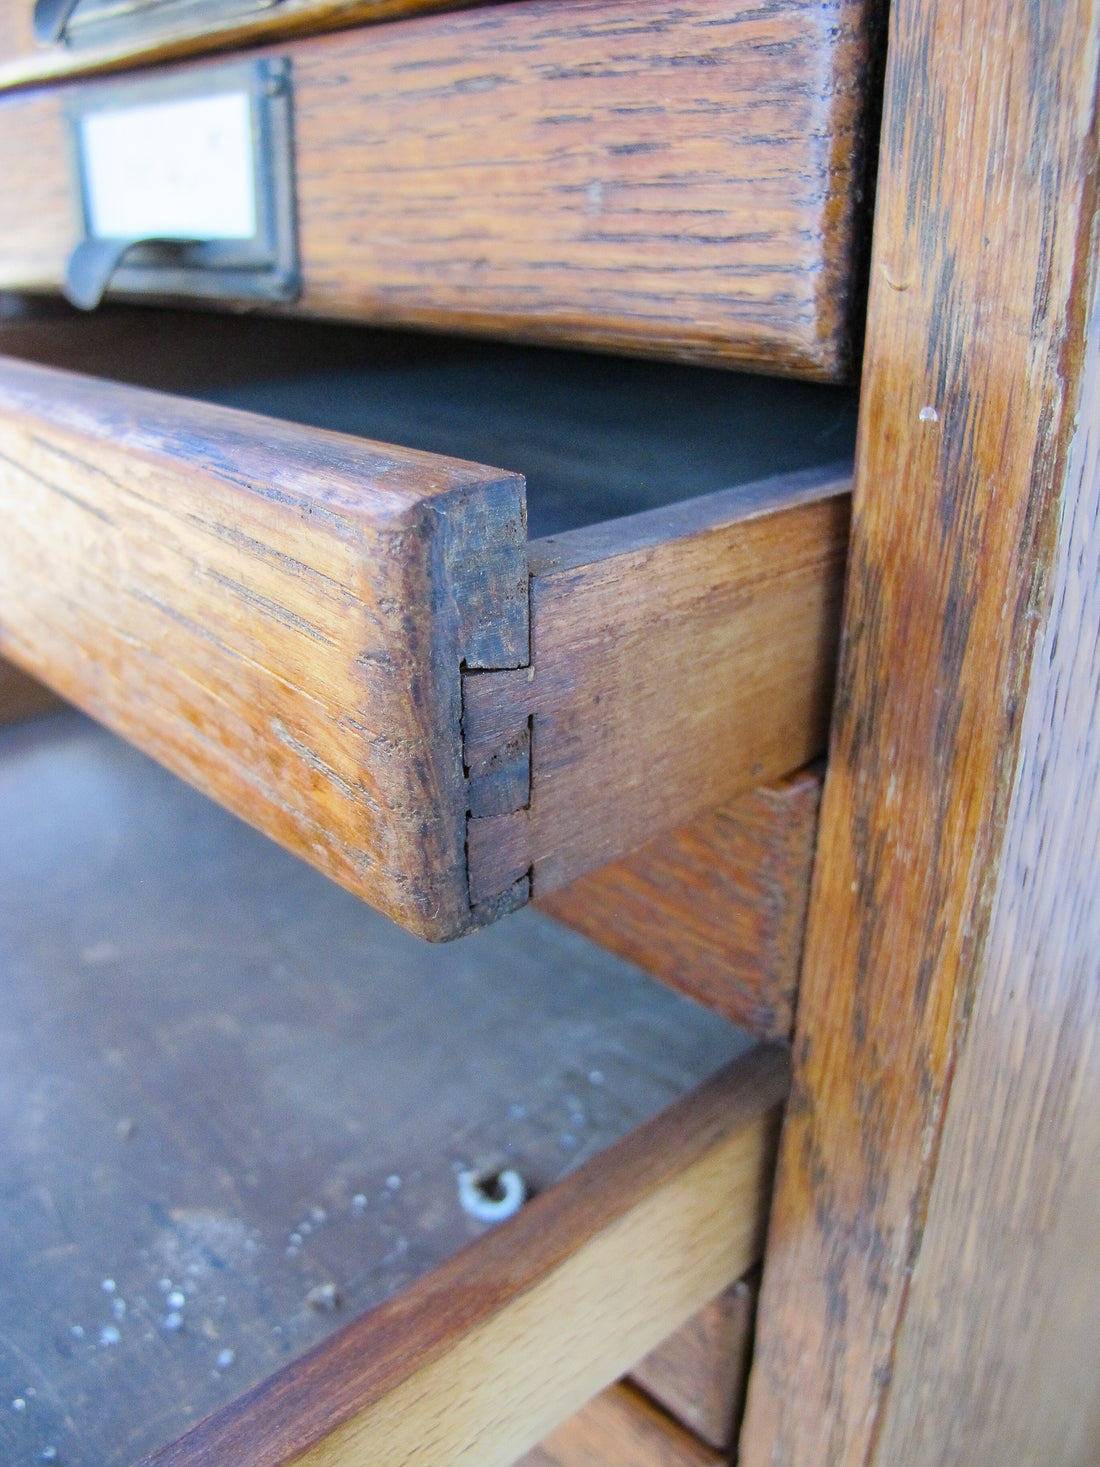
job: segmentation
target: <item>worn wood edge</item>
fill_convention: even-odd
[[[602,1392],[517,1463],[514,1467],[721,1467],[728,1459],[702,1442],[630,1384],[620,1383]]]
[[[1100,929],[1097,893],[1100,855],[1100,212],[1092,211],[1087,277],[1082,282],[1082,365],[1065,468],[1063,505],[1020,724],[1020,743],[980,979],[961,1017],[958,1049],[920,1246],[893,1352],[891,1385],[875,1447],[876,1462],[891,1463],[902,1452],[909,1467],[965,1458],[970,1467],[994,1467],[1009,1460],[1075,1467],[1100,1460],[1100,1400],[1094,1387],[1100,1344],[1100,1070]]]
[[[756,1046],[693,1092],[527,1205],[515,1218],[482,1236],[445,1264],[147,1460],[149,1467],[281,1467],[295,1463],[414,1467],[466,1461],[485,1467],[505,1467],[617,1377],[758,1257],[770,1182],[771,1151],[788,1072],[787,1051],[779,1045]],[[652,1259],[645,1271],[636,1266],[640,1255]],[[660,1236],[661,1251],[646,1254]]]
[[[11,662],[0,657],[0,725],[20,722],[60,708],[63,704],[52,691],[39,681],[29,676]]]
[[[823,770],[818,765],[741,795],[737,800],[653,841],[624,858],[541,897],[537,904],[542,910],[761,1038],[789,1039],[793,1022],[821,795]]]
[[[983,983],[1038,639],[1050,613],[1050,588],[1096,262],[1097,110],[1100,9],[1090,0],[1041,14],[1028,6],[906,0],[892,7],[885,116],[841,669],[811,906],[792,1086],[780,1151],[754,1366],[739,1459],[746,1467],[790,1467],[805,1461],[848,1467],[892,1467],[899,1444],[911,1447],[891,1404],[934,1189],[951,1190],[939,1169],[961,1053]],[[957,1461],[941,1402],[925,1405],[930,1462]],[[914,681],[905,736],[886,685]],[[923,617],[940,657],[912,655],[916,616]],[[924,839],[900,841],[890,830],[917,819]],[[969,1355],[971,1320],[947,1305]],[[919,897],[892,889],[894,873],[918,888]],[[909,639],[894,636],[901,603]],[[968,1218],[967,1252],[982,1248]],[[902,1077],[901,1103],[891,1091],[889,1075]]]
[[[4,358],[0,360],[0,415],[65,455],[55,432],[71,443],[104,445],[146,471],[162,466],[176,475],[191,466],[240,495],[291,507],[337,535],[355,534],[359,524],[383,526],[390,539],[416,551],[407,591],[412,615],[393,607],[397,638],[412,638],[408,648],[381,656],[396,677],[413,679],[405,694],[409,728],[421,728],[427,757],[405,763],[411,786],[395,809],[395,819],[431,827],[432,839],[410,843],[424,869],[407,869],[383,892],[374,876],[334,872],[305,838],[293,844],[275,829],[266,831],[425,938],[440,940],[456,936],[522,902],[522,882],[475,908],[470,899],[465,852],[467,794],[461,742],[461,668],[512,664],[529,656],[524,480],[498,470],[266,418]],[[0,623],[0,653],[126,738],[135,735],[127,717],[134,686],[97,691],[78,647],[64,666],[35,654],[33,628],[19,630]],[[187,752],[138,736],[146,752],[247,819],[249,812],[222,780],[216,792]],[[364,736],[360,757],[368,769],[375,754],[371,736]],[[414,621],[428,618],[426,646]],[[340,710],[354,721],[356,709]]]
[[[853,469],[850,461],[837,461],[829,464],[767,478],[647,510],[529,541],[528,561],[532,577],[546,576],[664,544],[672,540],[687,539],[831,498],[851,495]]]

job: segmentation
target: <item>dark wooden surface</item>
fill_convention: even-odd
[[[481,919],[470,910],[465,854],[466,794],[461,758],[460,666],[511,667],[528,659],[523,483],[515,475],[6,360],[0,368],[0,495],[8,531],[0,545],[0,652],[372,903],[421,934],[447,938]]]
[[[630,1379],[708,1445],[728,1453],[740,1428],[752,1348],[760,1272],[756,1269],[732,1285],[635,1367]]]
[[[472,898],[487,901],[528,871],[536,898],[761,783],[772,781],[818,756],[825,742],[848,526],[847,470],[834,467],[765,482],[531,544],[531,667],[510,672],[467,673],[463,686],[466,766],[531,725],[530,802],[515,811],[470,819],[468,847]]]
[[[635,1390],[619,1384],[599,1396],[518,1463],[515,1467],[721,1467],[724,1458],[704,1445]]]
[[[864,139],[878,0],[778,0],[764,8],[747,0],[525,0],[287,43],[277,51],[292,60],[298,221],[303,287],[299,309],[308,314],[564,341],[836,380],[849,374],[860,299],[866,156]],[[78,218],[62,112],[65,88],[11,95],[0,111],[0,285],[57,291]]]
[[[1096,890],[1095,445],[1096,112],[1100,7],[1088,0],[1052,7],[970,0],[897,0],[892,18],[844,639],[794,1046],[795,1081],[782,1145],[741,1460],[745,1466],[1033,1461],[1079,1467],[1096,1460]]]
[[[541,909],[761,1037],[789,1039],[793,1024],[821,792],[821,772],[815,768],[749,791],[730,804],[652,841],[624,859],[601,868],[540,900]]]
[[[745,1047],[746,1038],[545,918],[530,912],[451,948],[432,948],[410,937],[77,714],[68,713],[0,733],[0,1174],[0,1458],[7,1467],[31,1467],[51,1445],[65,1467],[126,1465],[258,1382],[364,1310],[397,1294],[486,1229],[460,1211],[454,1166],[518,1166],[536,1192],[551,1186]],[[180,1330],[165,1327],[172,1308],[162,1278],[186,1294]],[[330,1311],[309,1306],[310,1289],[334,1283],[341,1303]]]
[[[58,707],[58,700],[44,685],[29,677],[11,663],[0,658],[0,724],[21,721]]]

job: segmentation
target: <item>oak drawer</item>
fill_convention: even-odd
[[[440,1467],[461,1461],[504,1467],[614,1378],[759,1255],[786,1060],[531,911],[452,950],[430,949],[385,922],[91,722],[71,711],[0,735],[0,930],[4,935],[4,982],[0,1000],[0,1316],[0,1457],[7,1467],[57,1460],[71,1467],[132,1467],[137,1458],[188,1467],[281,1467],[292,1462]],[[463,1211],[455,1168],[519,1168],[534,1197],[496,1226]]]
[[[298,310],[311,315],[565,341],[833,379],[850,372],[858,303],[873,0],[785,1],[762,8],[752,0],[525,0],[303,39],[241,56],[286,58],[290,64],[301,282]],[[10,94],[0,110],[0,183],[7,201],[0,230],[0,287],[57,291],[78,236],[80,208],[64,111],[72,86]],[[86,97],[120,86],[110,78],[87,84]]]
[[[816,467],[670,504],[686,492],[835,454],[852,428],[849,399],[828,389],[566,355],[407,340],[351,374],[221,388],[221,397],[283,412],[280,419],[7,359],[0,370],[0,652],[406,927],[434,939],[452,937],[618,856],[742,790],[802,766],[824,747],[848,517],[846,469]],[[486,447],[532,467],[532,514],[545,525],[581,525],[527,543],[525,481],[519,474],[287,421],[305,415],[303,392],[323,420],[408,429],[415,440]],[[640,501],[655,507],[585,527],[584,519]]]

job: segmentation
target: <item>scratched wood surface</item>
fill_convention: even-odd
[[[751,1355],[760,1272],[756,1268],[714,1299],[635,1367],[630,1379],[708,1445],[728,1453],[740,1428]]]
[[[1011,1460],[1077,1467],[1100,1461],[1100,1396],[1095,1389],[1100,1338],[1100,912],[1100,448],[1100,318],[1094,236],[1090,243],[1091,298],[1077,429],[1066,465],[1058,544],[1047,589],[1048,617],[1034,654],[985,964],[957,1064],[922,1244],[894,1360],[894,1376],[876,1460],[922,1467],[964,1461],[985,1467]]]
[[[467,827],[472,899],[487,902],[528,872],[536,899],[748,789],[798,769],[821,752],[825,743],[848,527],[848,474],[835,466],[750,486],[531,543],[531,666],[511,672],[465,674],[463,684],[465,762],[474,771],[484,755],[530,728],[530,795],[514,811],[474,816]]]
[[[551,1192],[567,1173],[596,1157],[595,1194],[604,1150],[750,1047],[750,1039],[533,911],[445,949],[406,934],[91,722],[72,711],[0,732],[0,928],[3,950],[0,1023],[0,1459],[6,1467],[38,1467],[48,1447],[66,1467],[128,1467],[437,1267],[487,1230],[461,1209],[454,1168],[516,1166],[534,1192]]]
[[[789,1039],[792,1030],[821,794],[821,772],[815,768],[751,790],[732,803],[651,841],[622,860],[600,868],[541,899],[540,908],[760,1037]]]
[[[1032,1460],[1071,1465],[1095,1460],[1095,949],[1087,955],[1096,833],[1084,829],[1095,795],[1094,544],[1085,534],[1096,474],[1066,455],[1077,420],[1093,431],[1081,386],[1096,253],[1096,119],[1100,9],[1089,0],[1052,8],[980,0],[901,0],[893,7],[844,641],[794,1047],[795,1072],[771,1224],[741,1461],[746,1465]],[[1086,1256],[1072,1249],[1078,1226],[1092,1231]],[[930,1401],[918,1423],[926,1367]]]
[[[0,552],[0,652],[373,904],[423,935],[450,936],[471,924],[465,851],[465,780],[461,760],[460,663],[500,666],[527,660],[523,487],[520,477],[8,360],[0,368],[0,494],[7,531]]]
[[[748,0],[526,0],[288,43],[278,52],[292,57],[298,222],[305,314],[572,342],[836,379],[850,370],[864,231],[865,120],[879,6],[872,0],[779,0],[763,9]],[[78,217],[62,115],[64,88],[11,95],[0,109],[0,286],[58,290]]]
[[[722,1467],[724,1458],[691,1435],[639,1393],[623,1385],[616,1385],[596,1398],[517,1463],[515,1467],[613,1467]]]

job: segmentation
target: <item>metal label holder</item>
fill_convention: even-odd
[[[66,278],[66,296],[82,309],[94,309],[108,289],[119,296],[222,301],[293,301],[300,295],[300,273],[297,248],[290,61],[285,57],[217,66],[134,82],[93,85],[71,95],[67,107],[74,170],[79,186],[82,238],[70,258]],[[95,111],[116,111],[170,101],[216,95],[228,92],[247,92],[250,98],[256,230],[252,238],[192,239],[122,239],[94,235],[81,121]]]

